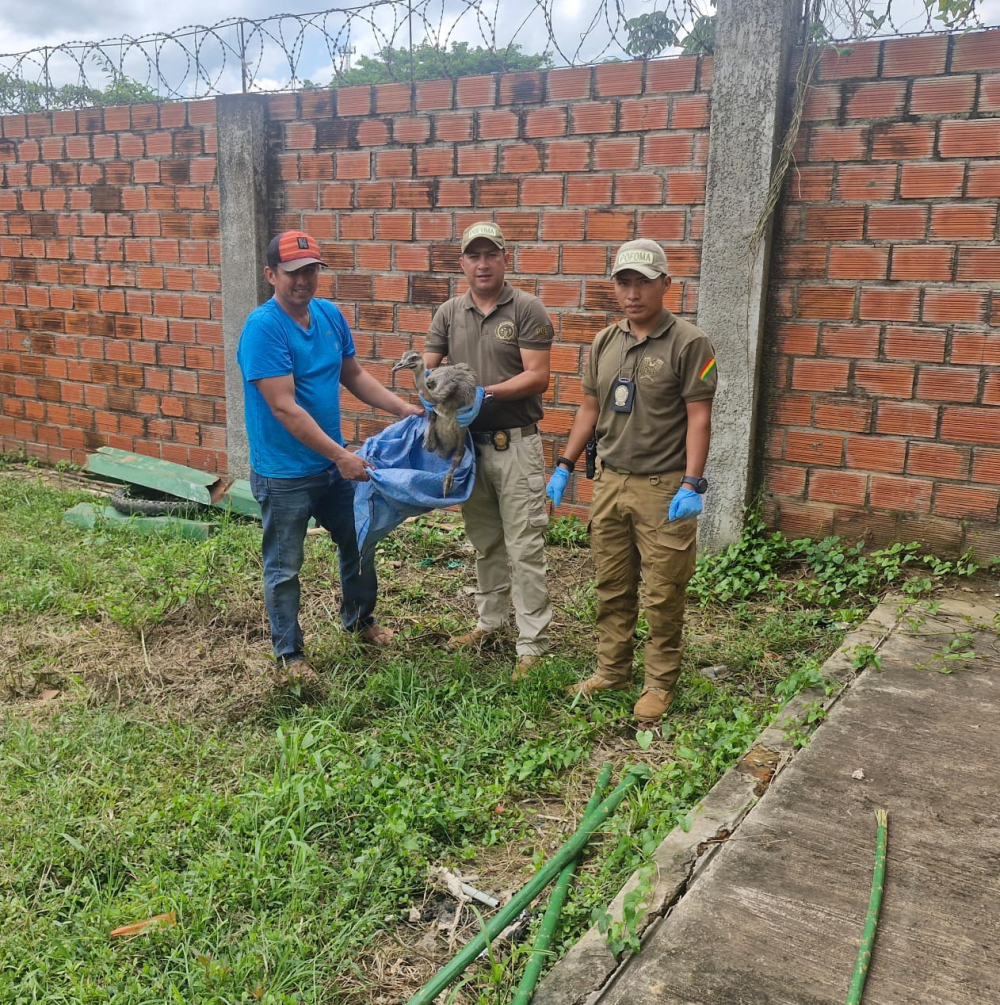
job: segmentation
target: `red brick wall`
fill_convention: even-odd
[[[809,101],[778,222],[765,353],[758,476],[771,522],[792,533],[919,539],[939,548],[974,545],[986,555],[1000,550],[994,529],[1000,497],[1000,265],[997,224],[1000,168],[1000,30],[986,33],[856,44],[850,56],[825,58]],[[667,304],[690,317],[697,308],[711,59],[676,59],[285,95],[268,98],[274,230],[301,226],[317,235],[332,266],[320,291],[340,303],[354,328],[360,355],[385,382],[403,349],[420,345],[436,305],[463,289],[456,240],[468,222],[488,216],[500,222],[513,244],[513,279],[547,303],[558,331],[544,427],[549,457],[565,435],[580,399],[580,370],[591,336],[615,314],[607,272],[613,249],[623,240],[646,235],[666,244],[676,279]],[[0,118],[0,449],[77,462],[102,443],[161,456],[214,472],[226,470],[214,101]],[[347,396],[344,433],[356,444],[385,421]],[[577,478],[575,504],[587,502],[590,483]]]
[[[499,222],[512,246],[512,281],[541,298],[552,314],[556,335],[544,423],[549,459],[563,442],[581,398],[580,373],[583,356],[594,334],[612,319],[615,306],[607,276],[613,251],[621,241],[642,236],[665,243],[676,279],[667,299],[671,309],[691,315],[696,311],[704,195],[711,59],[682,58],[428,82],[284,95],[270,100],[269,115],[277,159],[275,229],[303,228],[318,237],[333,268],[323,277],[320,293],[339,302],[352,325],[359,352],[379,379],[392,383],[391,366],[408,347],[420,348],[436,306],[466,288],[458,266],[460,234],[471,222],[488,217]],[[345,394],[345,435],[359,442],[386,422]],[[577,503],[589,500],[590,481],[574,478]],[[411,393],[409,374],[402,375],[396,389]]]
[[[762,387],[766,404],[763,420],[761,479],[769,520],[791,534],[865,536],[873,540],[918,539],[941,549],[973,546],[984,555],[1000,552],[1000,539],[994,531],[1000,498],[1000,258],[997,224],[1000,182],[1000,32],[856,43],[850,56],[824,58],[808,103],[779,221],[780,244],[771,274],[769,335]]]
[[[98,446],[109,445],[162,457],[211,471],[225,469],[225,414],[222,348],[214,101],[5,116],[0,129],[0,451],[22,450],[51,462],[66,460],[79,463]]]
[[[544,429],[551,458],[554,437],[565,437],[579,401],[582,356],[593,335],[613,317],[614,303],[606,276],[613,250],[624,240],[646,235],[667,245],[675,278],[667,305],[690,316],[696,311],[707,150],[711,59],[682,58],[547,71],[281,95],[268,99],[274,229],[303,228],[317,236],[332,267],[319,292],[338,301],[352,324],[360,356],[388,384],[391,364],[407,347],[420,346],[436,305],[465,288],[458,267],[458,236],[474,219],[496,218],[513,244],[512,280],[543,297],[558,332]],[[211,471],[226,469],[214,101],[5,118],[0,127],[0,451],[23,449],[46,460],[80,462],[102,443],[159,456]],[[386,422],[345,393],[345,436],[356,444]],[[589,482],[576,478],[579,504],[589,498]]]

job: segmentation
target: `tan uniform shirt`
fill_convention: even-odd
[[[524,372],[520,350],[549,350],[553,337],[553,326],[542,302],[536,297],[513,287],[505,282],[498,303],[487,316],[481,312],[469,293],[448,300],[435,313],[425,343],[424,351],[445,354],[451,363],[467,363],[474,369],[481,385],[494,385]],[[495,401],[484,406],[470,428],[475,431],[516,428],[538,422],[543,415],[541,394],[514,401]]]
[[[597,397],[600,408],[597,427],[599,457],[613,468],[637,474],[652,474],[683,470],[686,466],[687,402],[711,399],[716,391],[717,375],[713,345],[700,329],[665,310],[661,322],[648,338],[637,343],[624,319],[603,330],[595,337],[582,382],[584,392]],[[636,381],[631,412],[613,411],[613,389],[619,375]]]

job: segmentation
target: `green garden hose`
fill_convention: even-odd
[[[538,932],[527,965],[511,1005],[527,1005],[532,996],[563,906],[567,897],[577,863],[575,858],[564,866],[556,882]],[[595,790],[585,810],[584,820],[596,809],[609,782],[613,765],[607,763],[598,778]]]
[[[879,808],[876,812],[877,826],[875,861],[870,898],[865,926],[855,965],[852,981],[846,1001],[846,1005],[859,1005],[862,995],[871,959],[871,954],[878,922],[883,892],[886,860],[887,838],[887,811]]]
[[[645,776],[641,769],[629,772],[610,795],[591,813],[585,816],[573,835],[539,871],[486,925],[483,931],[474,938],[419,991],[407,1001],[407,1005],[428,1005],[460,975],[510,922],[514,920],[569,862],[574,861],[595,831],[606,821],[623,799],[631,786]]]

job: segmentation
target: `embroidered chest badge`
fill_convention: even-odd
[[[643,358],[640,363],[637,376],[637,380],[641,383],[653,383],[657,381],[664,364],[663,360],[659,358]]]
[[[517,332],[514,324],[509,321],[503,321],[498,325],[494,336],[499,340],[506,343],[510,343],[515,341],[517,336]]]

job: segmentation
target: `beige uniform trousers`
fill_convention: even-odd
[[[516,650],[518,655],[541,655],[549,650],[549,633],[552,611],[547,589],[544,544],[547,522],[543,453],[540,435],[536,433],[522,438],[512,439],[507,450],[498,451],[491,445],[477,445],[477,470],[473,492],[462,509],[467,534],[476,551],[478,627],[486,631],[498,630],[508,619],[512,599],[518,632]]]
[[[590,542],[596,570],[598,649],[598,674],[612,681],[631,680],[635,630],[638,618],[640,573],[644,586],[644,605],[649,631],[645,652],[645,684],[672,692],[680,670],[686,585],[694,570],[696,550],[696,518],[668,521],[668,507],[680,484],[683,471],[656,475],[630,475],[599,466],[595,479],[590,524]]]

